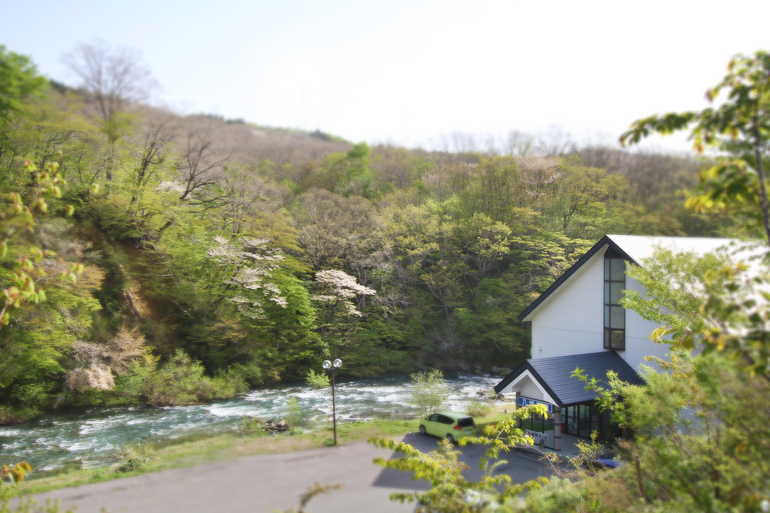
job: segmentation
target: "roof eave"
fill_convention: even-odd
[[[518,316],[518,320],[522,322],[531,321],[530,315],[534,313],[551,295],[597,253],[606,246],[611,247],[625,259],[633,263],[638,265],[638,263],[613,241],[609,235],[605,235],[561,276]]]

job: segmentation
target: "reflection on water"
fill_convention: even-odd
[[[113,463],[117,449],[126,445],[144,442],[160,444],[235,430],[244,416],[278,420],[286,414],[288,402],[294,396],[308,426],[331,421],[332,410],[330,390],[313,390],[304,385],[288,384],[268,389],[254,390],[235,399],[217,403],[191,406],[155,408],[98,408],[76,413],[53,414],[26,424],[4,427],[0,425],[0,460],[4,463],[27,461],[38,471],[58,470],[72,466],[94,467]],[[342,420],[366,420],[378,416],[412,417],[417,413],[407,402],[410,383],[408,377],[392,376],[338,382],[336,389],[337,415]],[[448,409],[463,409],[464,405],[477,399],[478,390],[488,391],[499,382],[500,378],[461,376],[446,380],[452,393],[446,405]]]

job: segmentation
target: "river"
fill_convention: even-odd
[[[332,421],[331,394],[329,390],[314,390],[303,384],[287,384],[251,391],[231,400],[201,405],[170,407],[130,407],[96,408],[75,412],[53,413],[24,424],[0,427],[0,462],[6,464],[27,461],[39,472],[54,472],[73,467],[85,468],[109,465],[117,461],[119,450],[127,445],[143,443],[158,445],[177,443],[187,439],[237,430],[244,417],[279,420],[286,414],[289,398],[296,397],[305,425],[311,428]],[[342,380],[336,386],[337,421],[368,420],[379,416],[414,417],[418,412],[408,404],[410,381],[406,376],[388,376],[377,378]],[[446,379],[451,394],[444,407],[457,410],[478,399],[478,390],[489,391],[501,378],[459,375]]]

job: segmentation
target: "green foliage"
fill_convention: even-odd
[[[27,99],[36,94],[40,94],[45,86],[46,82],[45,78],[39,75],[35,66],[28,57],[9,51],[4,45],[0,45],[0,129],[4,128],[11,115],[19,111]]]
[[[146,470],[148,463],[156,456],[156,450],[151,444],[144,442],[134,444],[130,444],[119,448],[116,452],[115,456],[122,461],[113,471],[113,473],[119,473],[142,472]]]
[[[482,418],[487,416],[491,414],[492,410],[492,406],[488,403],[484,402],[474,402],[467,406],[466,413],[471,416],[477,418]]]
[[[580,374],[589,389],[598,392],[602,406],[611,410],[617,419],[624,419],[626,429],[635,434],[633,440],[621,446],[623,459],[629,463],[614,472],[615,483],[602,494],[591,478],[580,484],[579,491],[582,501],[591,493],[594,498],[590,511],[653,511],[658,510],[711,511],[759,511],[760,504],[769,498],[770,467],[767,463],[768,418],[766,409],[758,405],[768,386],[767,380],[747,374],[744,364],[731,361],[716,353],[691,356],[687,353],[674,353],[669,361],[654,359],[663,372],[647,367],[643,369],[646,386],[633,386],[611,379],[607,387]]]
[[[62,187],[66,184],[60,172],[58,163],[46,162],[44,170],[39,171],[31,161],[27,160],[23,165],[32,175],[35,186],[24,193],[10,192],[10,212],[0,219],[0,261],[8,258],[9,242],[14,242],[20,231],[33,233],[38,224],[37,217],[47,214],[50,201],[62,197]],[[38,266],[44,258],[54,257],[56,253],[33,245],[25,247],[11,248],[11,258],[15,261],[10,281],[12,285],[3,290],[4,301],[0,314],[0,329],[9,323],[11,309],[17,309],[24,303],[37,303],[46,299],[45,291],[36,286],[35,278],[46,275]],[[70,265],[69,272],[63,270],[61,277],[74,282],[83,269],[83,265],[78,263]],[[72,215],[73,211],[72,207],[68,207],[67,214]]]
[[[114,473],[125,473],[138,472],[144,470],[144,462],[139,459],[133,458],[128,460],[124,463],[120,465],[115,468]]]
[[[38,410],[46,404],[48,397],[48,393],[53,387],[53,383],[31,383],[24,385],[17,385],[13,387],[13,395],[20,406],[23,408]]]
[[[640,283],[645,291],[644,296],[632,290],[624,290],[623,306],[640,314],[644,319],[653,321],[662,326],[682,332],[698,333],[710,325],[716,324],[717,319],[713,317],[705,318],[701,307],[709,297],[718,294],[725,287],[725,280],[716,276],[707,281],[703,279],[707,274],[726,265],[729,257],[724,252],[720,254],[712,253],[702,256],[685,252],[675,252],[662,248],[656,248],[651,257],[643,260],[639,266],[628,266],[625,274]],[[685,348],[693,349],[692,339]]]
[[[116,393],[125,397],[126,401],[137,401],[151,405],[173,405],[192,404],[231,397],[236,393],[244,390],[243,383],[226,375],[213,378],[204,375],[204,367],[180,349],[174,355],[166,364],[155,370],[156,360],[138,360],[130,364],[128,373],[119,379],[115,388]]]
[[[238,431],[241,435],[251,437],[259,437],[266,436],[269,434],[264,425],[264,421],[257,418],[244,416],[239,424]]]
[[[687,254],[675,255],[658,249],[654,255],[659,257],[656,262],[648,262],[644,270],[629,268],[629,273],[650,287],[646,299],[627,290],[624,302],[644,316],[662,324],[651,336],[655,342],[671,344],[675,350],[691,350],[699,346],[705,353],[718,352],[746,362],[746,371],[755,374],[767,374],[770,367],[770,353],[768,349],[766,320],[770,314],[769,297],[765,288],[770,279],[767,269],[765,250],[752,243],[732,249],[739,263],[727,263],[726,255],[712,255],[699,258]]]
[[[719,105],[696,112],[671,113],[640,119],[633,123],[630,130],[621,135],[620,142],[634,144],[654,132],[665,134],[688,129],[695,150],[700,154],[709,146],[729,154],[726,156],[717,156],[712,164],[701,173],[701,184],[687,203],[688,207],[700,211],[728,209],[735,214],[740,214],[760,225],[770,244],[770,209],[768,202],[765,171],[766,161],[770,156],[767,142],[770,136],[770,53],[758,50],[753,56],[737,55],[728,64],[727,73],[721,82],[706,92],[707,99]],[[723,100],[719,97],[723,91],[727,95]]]
[[[328,375],[324,372],[318,373],[317,375],[313,369],[309,369],[306,376],[306,384],[312,388],[317,389],[324,389],[329,388],[331,383]]]
[[[641,305],[641,313],[648,312],[651,318],[666,323],[653,333],[653,339],[679,350],[671,353],[669,361],[650,357],[662,371],[647,367],[643,369],[646,387],[630,386],[609,374],[606,384],[578,369],[572,374],[598,395],[598,402],[634,438],[621,446],[623,459],[630,463],[612,474],[617,476],[608,487],[604,477],[599,485],[595,476],[581,481],[568,495],[577,494],[581,502],[593,496],[592,511],[721,510],[759,511],[760,505],[770,497],[767,438],[769,421],[767,409],[759,405],[768,387],[766,338],[767,282],[765,261],[755,258],[751,278],[745,278],[745,264],[726,264],[724,258],[696,258],[691,255],[677,257],[659,251],[660,265],[650,267],[650,273],[636,273],[641,280],[668,279],[676,285],[674,292],[653,288],[648,298],[631,297],[630,305]],[[690,354],[690,348],[703,349],[696,357]],[[655,307],[663,310],[655,315]]]
[[[0,238],[8,248],[0,269],[8,316],[0,338],[0,404],[16,418],[58,405],[170,403],[207,400],[281,380],[303,379],[310,365],[332,352],[345,359],[349,375],[367,376],[463,362],[484,367],[516,364],[527,357],[529,334],[514,317],[605,232],[715,235],[733,231],[748,233],[742,217],[692,214],[673,206],[674,192],[697,182],[697,164],[677,157],[629,154],[603,148],[584,148],[573,154],[536,155],[531,152],[496,155],[471,151],[428,151],[349,143],[321,134],[300,137],[284,152],[285,142],[265,137],[258,162],[242,157],[255,149],[240,147],[240,124],[213,117],[176,118],[143,108],[140,115],[121,112],[125,98],[101,98],[54,86],[46,90],[29,59],[2,49],[0,56],[0,208]],[[151,352],[168,363],[180,349],[203,368],[202,374],[191,371],[175,389],[161,379],[169,369],[143,357],[120,375],[104,359],[87,362],[77,348],[104,349],[123,325],[136,326]],[[68,204],[78,207],[70,223],[51,223]],[[81,270],[78,283],[64,286],[51,278]],[[730,140],[725,149],[746,156],[749,147]],[[103,390],[81,386],[99,371]],[[736,66],[734,76],[755,76]],[[64,261],[82,262],[72,270]],[[45,164],[55,155],[59,165]]]
[[[28,473],[31,472],[32,468],[30,464],[25,462],[9,465],[4,465],[0,471],[0,485],[14,484],[23,481]]]
[[[523,484],[512,484],[510,476],[504,474],[494,475],[496,470],[508,462],[499,459],[501,452],[507,452],[513,444],[532,445],[533,440],[516,426],[516,419],[525,418],[531,414],[545,414],[545,406],[532,406],[516,410],[510,419],[486,426],[482,437],[463,438],[459,445],[480,444],[487,446],[484,456],[480,458],[479,468],[483,474],[479,482],[467,481],[462,472],[469,468],[458,460],[459,451],[455,451],[453,445],[446,440],[441,441],[438,450],[428,454],[422,453],[409,445],[392,439],[374,438],[368,441],[373,445],[401,453],[403,457],[387,460],[378,456],[374,461],[377,465],[415,474],[414,478],[428,481],[432,488],[425,492],[399,493],[391,494],[391,501],[418,503],[417,511],[432,512],[448,511],[462,513],[481,512],[506,504],[522,493],[536,490],[549,481],[545,477]]]
[[[240,362],[232,365],[229,369],[230,374],[237,377],[250,387],[258,386],[263,383],[263,379],[262,366],[256,361],[253,360],[245,362]]]
[[[287,407],[287,411],[285,421],[293,428],[297,428],[302,422],[302,417],[301,408],[298,403],[296,397],[292,397],[288,400]]]
[[[444,380],[442,371],[438,369],[434,369],[428,372],[423,371],[410,375],[412,383],[409,392],[410,395],[409,402],[417,408],[422,416],[426,416],[433,413],[441,408],[443,404],[449,396],[449,390]]]
[[[60,508],[58,500],[48,499],[45,506],[39,505],[34,499],[21,499],[17,504],[15,508],[11,506],[9,500],[4,498],[0,498],[0,513],[75,513],[76,510],[70,508],[63,512]]]
[[[707,285],[717,283],[723,286],[712,293],[702,307],[705,317],[719,320],[698,333],[683,332],[675,327],[663,327],[652,335],[658,340],[670,335],[675,339],[674,347],[687,347],[692,343],[702,343],[706,354],[713,352],[724,354],[735,360],[744,362],[746,371],[751,374],[767,377],[770,373],[770,344],[768,336],[768,320],[770,316],[770,295],[767,291],[770,275],[766,266],[768,256],[764,255],[761,264],[755,262],[755,266],[759,265],[761,271],[751,270],[743,262],[714,269],[703,277]],[[691,342],[691,335],[695,342]]]

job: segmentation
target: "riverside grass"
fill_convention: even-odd
[[[146,444],[142,444],[140,450],[130,446],[122,450],[126,458],[140,457],[144,460],[135,470],[127,472],[114,472],[124,461],[113,466],[88,469],[72,469],[57,475],[35,477],[34,470],[29,479],[9,488],[7,497],[31,495],[59,489],[112,480],[175,468],[188,468],[213,462],[253,455],[284,453],[323,447],[333,428],[330,423],[310,432],[290,435],[285,434],[251,437],[234,432],[208,437],[199,437],[176,444],[152,449]],[[338,440],[341,445],[365,441],[373,437],[394,437],[416,432],[420,419],[375,419],[367,422],[337,423]],[[485,418],[483,423],[477,423],[477,435],[481,434],[485,426],[510,417],[503,410],[506,404],[494,408],[494,413]]]

